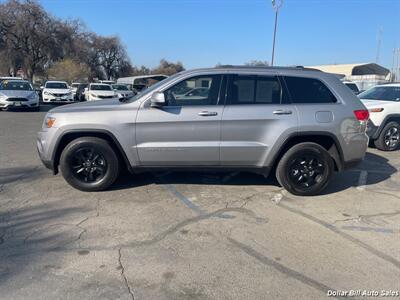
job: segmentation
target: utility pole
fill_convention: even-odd
[[[393,56],[391,72],[391,82],[394,82],[396,78],[397,77],[395,73],[396,71],[395,63],[396,59],[396,54],[397,50],[395,47],[393,50]]]
[[[382,27],[380,27],[377,34],[377,42],[376,57],[375,61],[378,65],[379,61],[380,55],[381,42],[382,38],[382,34],[383,30]]]
[[[277,27],[277,26],[279,10],[282,6],[283,4],[283,0],[272,0],[272,6],[275,11],[275,20],[273,38],[273,44],[272,51],[271,66],[275,65],[274,64],[275,48],[276,39]]]

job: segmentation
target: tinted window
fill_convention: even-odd
[[[379,87],[374,87],[358,95],[360,99],[378,100],[389,101],[399,101],[400,99],[400,86],[377,86]]]
[[[170,88],[164,92],[166,100],[168,106],[178,106],[201,105],[215,105],[218,100],[219,89],[221,80],[221,75],[209,75],[207,76],[199,76],[190,78],[182,81]]]
[[[113,90],[112,89],[110,85],[102,84],[97,84],[99,85],[93,84],[95,85],[90,85],[90,90],[107,91]]]
[[[284,77],[293,103],[333,103],[337,102],[337,100],[330,90],[326,86],[326,85],[319,80],[310,78],[294,77]]]
[[[259,76],[255,76],[235,75],[232,79],[230,83],[229,93],[228,96],[229,104],[281,104],[281,87],[279,82],[276,77]]]
[[[22,90],[31,91],[32,89],[32,87],[29,82],[19,81],[3,81],[3,82],[0,86],[0,90]]]
[[[51,89],[68,89],[68,87],[66,83],[58,82],[48,82],[45,87]]]
[[[124,85],[115,84],[111,86],[114,88],[112,89],[121,90],[128,90],[128,86]]]
[[[346,86],[350,88],[353,92],[358,93],[359,91],[359,90],[356,84],[352,83],[345,83]]]

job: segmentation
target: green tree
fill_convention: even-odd
[[[72,59],[68,58],[60,61],[56,63],[48,69],[47,74],[50,79],[64,80],[70,83],[77,81],[87,81],[90,75],[90,70],[88,66],[84,64],[76,62]]]

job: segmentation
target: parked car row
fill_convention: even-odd
[[[53,80],[47,81],[43,86],[36,84],[32,85],[29,81],[24,80],[19,77],[0,77],[0,87],[3,86],[3,90],[8,89],[8,91],[14,88],[18,90],[19,94],[14,93],[14,97],[10,97],[6,96],[12,92],[5,92],[0,95],[0,109],[6,110],[11,107],[39,107],[35,102],[51,103],[69,103],[87,101],[93,101],[107,99],[114,99],[125,100],[134,96],[153,84],[168,77],[164,75],[147,75],[141,76],[127,77],[118,79],[116,83],[110,80],[102,80],[98,82],[90,83],[86,83],[72,82],[70,86],[66,81]],[[29,91],[35,91],[38,97],[30,95],[28,100],[20,89],[28,89],[29,86]],[[21,86],[16,85],[16,81],[20,82]],[[35,104],[30,103],[34,100]]]

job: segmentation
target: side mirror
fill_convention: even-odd
[[[164,106],[166,104],[165,97],[164,93],[160,92],[156,92],[152,94],[151,99],[151,107],[159,108]]]
[[[44,89],[44,86],[40,86],[40,89]]]

